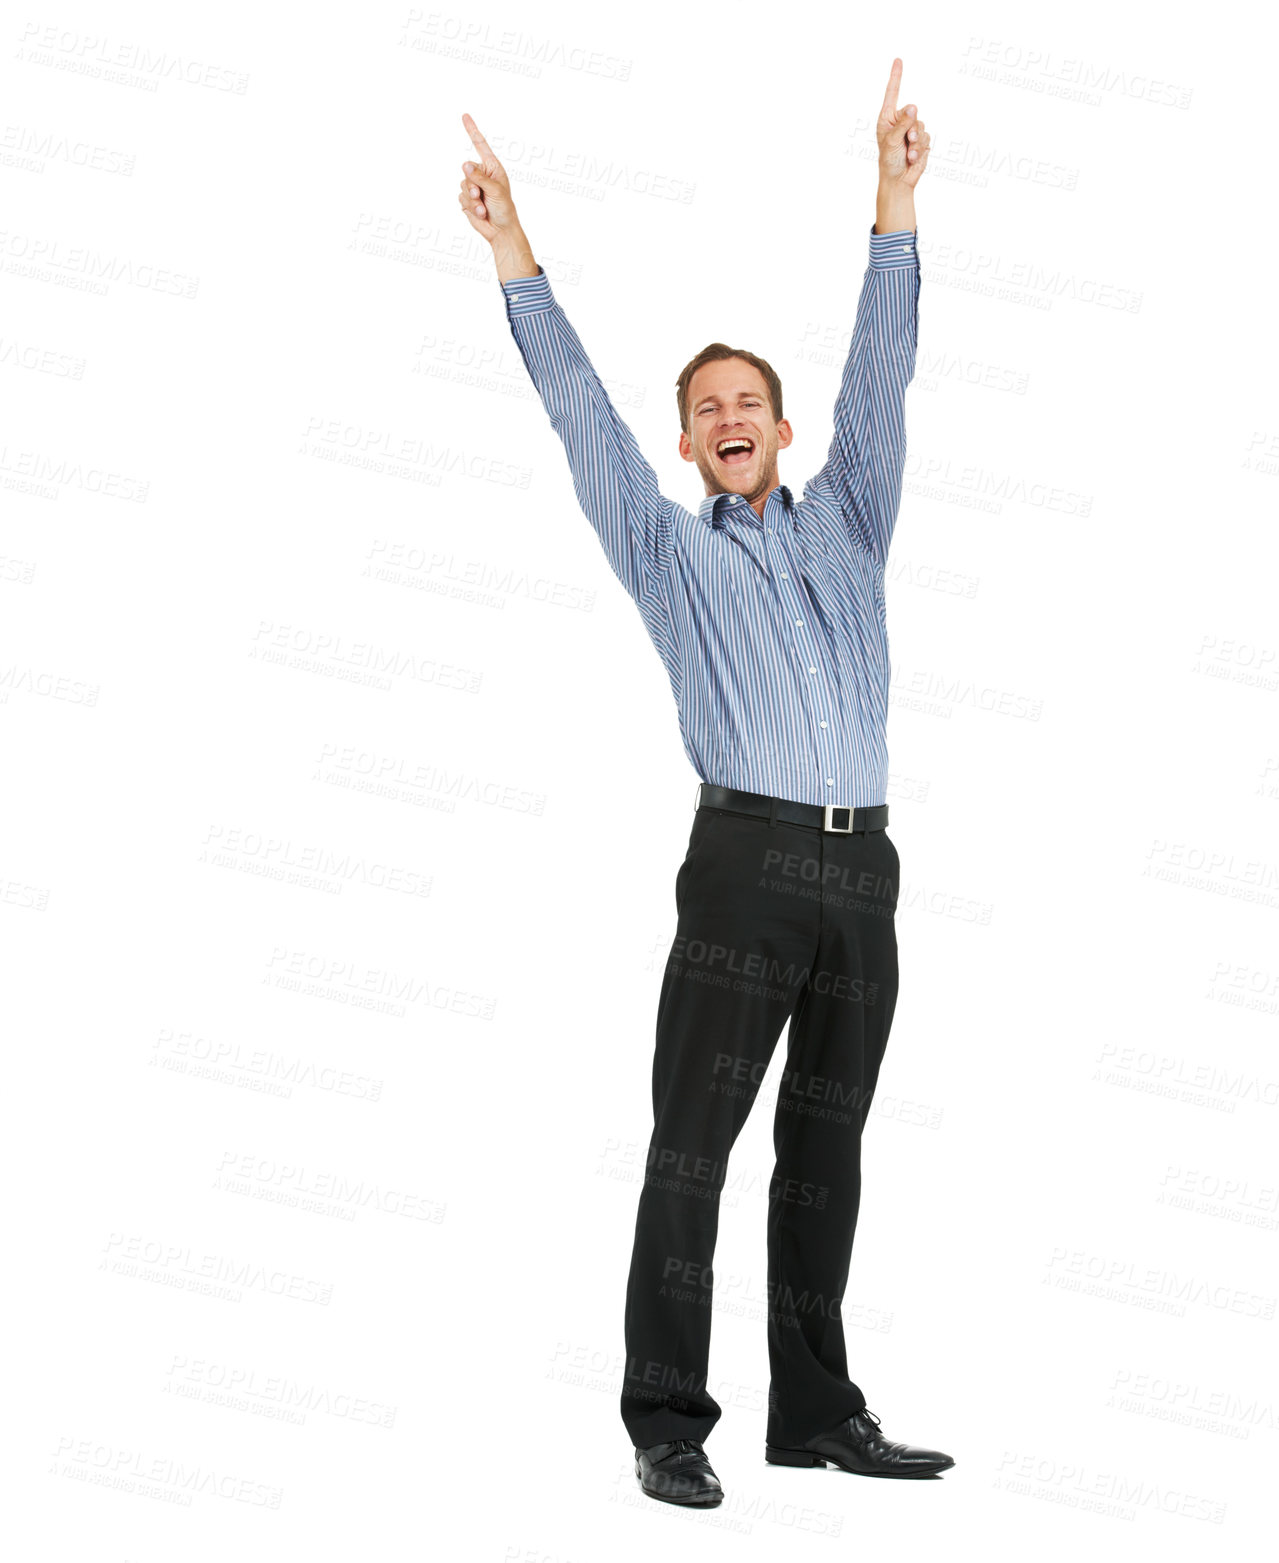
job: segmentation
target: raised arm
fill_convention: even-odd
[[[479,160],[464,162],[460,203],[472,227],[490,241],[513,336],[554,428],[565,447],[579,503],[594,528],[613,569],[647,618],[662,611],[662,580],[671,560],[672,505],[659,493],[655,471],[642,454],[631,431],[616,412],[575,331],[552,292],[549,280],[535,260],[515,210],[507,175],[470,115],[462,116]]]
[[[854,542],[872,555],[881,566],[885,564],[899,507],[905,456],[904,395],[915,369],[919,280],[914,189],[927,163],[930,136],[912,104],[896,108],[903,63],[895,58],[876,128],[879,156],[879,187],[869,256],[836,405],[833,436],[826,463],[810,486],[828,488],[839,506]]]

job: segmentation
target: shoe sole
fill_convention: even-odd
[[[828,1464],[850,1474],[910,1479],[935,1475],[954,1466],[954,1459],[949,1459],[943,1464],[935,1465],[925,1469],[899,1470],[888,1469],[868,1471],[848,1466],[833,1457],[824,1457],[807,1450],[795,1450],[766,1445],[765,1461],[777,1465],[804,1468],[823,1467]]]

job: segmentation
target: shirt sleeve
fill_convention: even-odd
[[[868,552],[881,567],[886,561],[899,508],[905,459],[904,395],[915,371],[920,273],[915,232],[907,229],[877,235],[871,226],[869,257],[835,409],[834,432],[826,463],[810,486],[823,486],[833,495],[855,544]]]
[[[501,282],[511,331],[534,385],[565,448],[578,501],[597,534],[612,567],[647,619],[661,608],[672,553],[673,505],[659,493],[655,471],[643,456],[632,433],[616,411],[579,338],[554,295],[544,270],[535,276]]]

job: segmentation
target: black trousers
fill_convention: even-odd
[[[789,1017],[788,1053],[778,1092],[767,1226],[768,1341],[771,1372],[767,1440],[793,1448],[865,1407],[862,1391],[849,1379],[841,1313],[861,1193],[860,1146],[897,998],[897,853],[885,830],[846,835],[700,808],[676,880],[677,931],[661,987],[652,1080],[654,1124],[638,1211],[625,1311],[626,1368],[620,1410],[632,1442],[640,1448],[677,1438],[705,1439],[722,1412],[707,1388],[714,1250],[729,1154],[749,1112],[780,1033]]]

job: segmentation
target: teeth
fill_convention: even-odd
[[[723,454],[737,449],[750,450],[751,446],[749,441],[739,438],[722,441],[717,448],[717,454]]]

